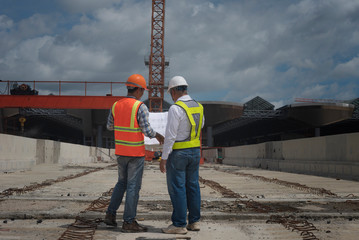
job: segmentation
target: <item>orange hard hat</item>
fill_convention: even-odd
[[[144,77],[142,75],[138,74],[133,74],[127,79],[126,86],[135,87],[144,88],[142,89],[148,90],[146,86],[146,81]]]

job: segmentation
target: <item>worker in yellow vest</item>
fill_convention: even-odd
[[[186,234],[187,230],[196,231],[201,230],[199,225],[201,200],[199,182],[200,144],[201,146],[200,138],[201,130],[204,125],[204,117],[203,106],[194,100],[188,95],[187,90],[188,85],[185,79],[180,76],[175,76],[170,80],[168,90],[175,104],[171,106],[168,112],[168,116],[164,142],[160,167],[161,172],[166,173],[167,181],[167,186],[173,208],[171,220],[173,224],[161,230],[165,233],[172,234]],[[189,213],[188,216],[188,225],[187,222],[187,209]]]
[[[138,74],[134,74],[129,77],[126,83],[128,96],[114,103],[108,117],[107,126],[108,130],[114,130],[115,140],[115,153],[117,157],[118,169],[118,181],[113,190],[110,203],[106,212],[106,216],[104,222],[108,225],[113,226],[117,226],[116,217],[116,213],[122,201],[125,192],[126,192],[125,209],[124,207],[122,232],[142,232],[147,231],[147,228],[138,224],[136,220],[137,207],[142,180],[144,166],[145,154],[144,135],[150,138],[156,138],[162,145],[165,137],[154,131],[150,125],[149,120],[149,110],[143,102],[139,101],[147,89],[144,77]]]

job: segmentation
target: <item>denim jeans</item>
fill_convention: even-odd
[[[141,187],[144,167],[144,157],[137,157],[117,156],[118,168],[118,181],[113,190],[110,203],[106,212],[115,215],[122,201],[125,191],[126,193],[125,206],[124,210],[123,219],[125,222],[132,223],[136,216],[137,212],[137,208],[139,196],[139,192]]]
[[[173,150],[166,162],[167,178],[167,185],[173,208],[172,216],[171,219],[175,227],[185,227],[187,223],[187,210],[189,211],[188,220],[189,224],[199,221],[200,217],[201,197],[199,183],[199,172],[200,152],[200,148],[189,148],[187,149]]]

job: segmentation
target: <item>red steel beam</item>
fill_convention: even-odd
[[[61,109],[110,109],[114,102],[124,97],[121,96],[67,96],[45,95],[0,95],[0,108],[16,108],[20,107],[27,108],[38,108]]]

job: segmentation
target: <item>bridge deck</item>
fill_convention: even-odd
[[[30,108],[40,108],[63,109],[107,109],[111,108],[112,104],[119,99],[123,98],[123,96],[68,96],[46,95],[0,95],[0,108],[15,108],[19,107]]]

